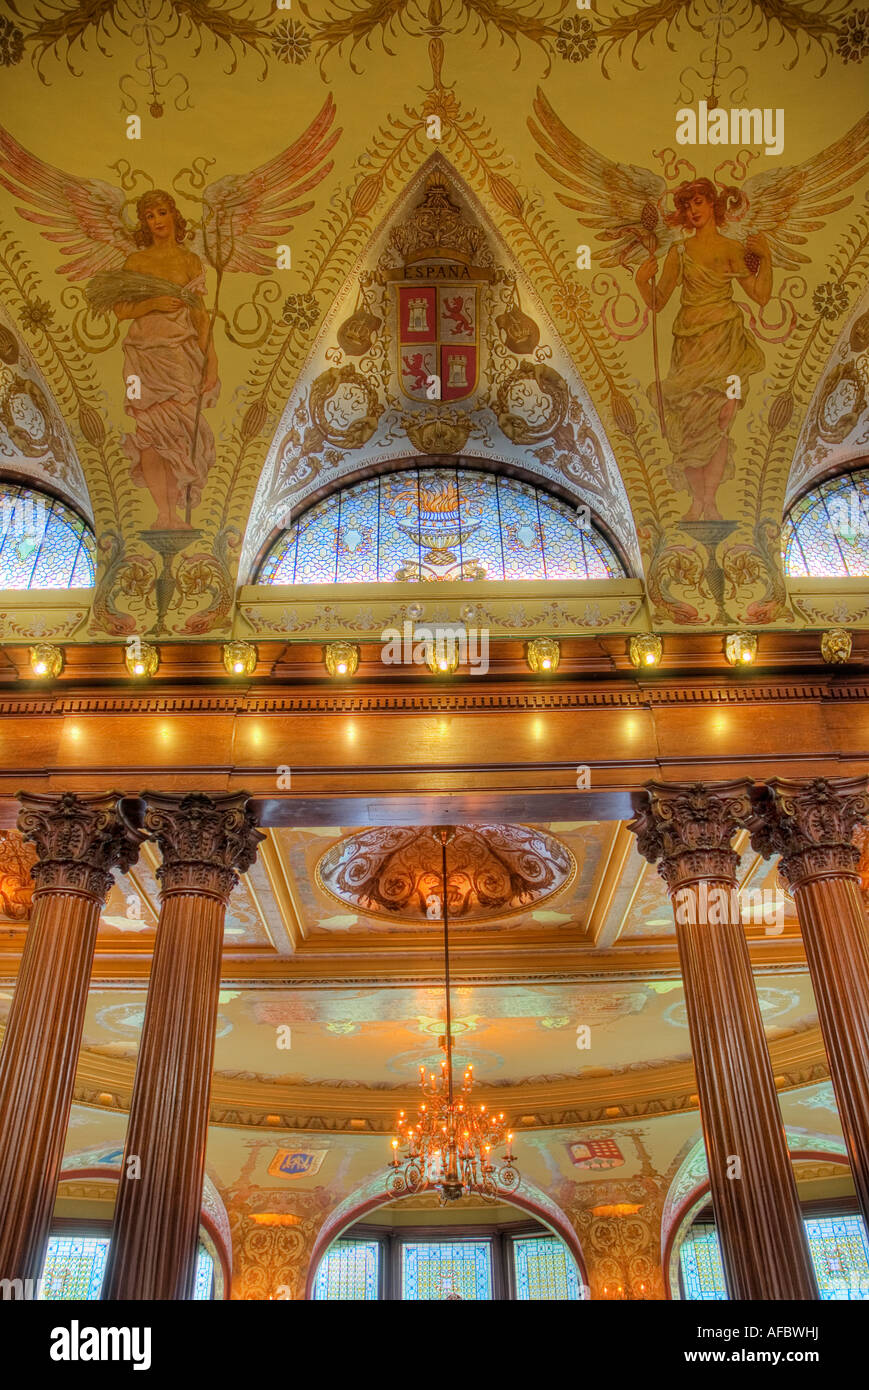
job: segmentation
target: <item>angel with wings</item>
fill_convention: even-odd
[[[199,502],[215,453],[214,435],[201,412],[217,403],[220,386],[213,332],[222,278],[227,270],[269,275],[275,270],[274,245],[286,239],[291,219],[310,210],[314,203],[295,201],[319,183],[334,166],[325,158],[342,132],[330,132],[335,110],[331,97],[296,144],[248,174],[221,178],[203,189],[200,223],[191,229],[171,194],[156,188],[137,199],[135,225],[125,220],[127,201],[122,190],[101,181],[74,177],[36,158],[0,127],[0,185],[31,205],[15,209],[72,259],[57,269],[73,281],[87,280],[85,295],[92,311],[129,323],[123,347],[126,408],[135,428],[123,438],[134,480],[146,488],[156,505],[155,531],[190,530],[190,511]],[[218,272],[213,312],[207,313],[204,260]]]
[[[849,192],[869,166],[869,117],[864,118],[836,143],[800,165],[764,172],[745,181],[741,188],[717,186],[708,178],[693,178],[669,194],[664,179],[650,170],[609,160],[577,137],[563,124],[540,91],[533,107],[541,126],[529,119],[529,128],[544,153],[536,156],[543,169],[571,194],[557,194],[560,202],[581,214],[581,225],[594,228],[599,241],[612,244],[598,259],[602,267],[635,266],[636,286],[652,314],[657,379],[649,388],[649,397],[658,407],[674,462],[672,477],[675,488],[687,486],[693,500],[683,520],[722,520],[715,498],[721,483],[733,473],[731,429],[736,412],[745,404],[750,378],[763,368],[766,360],[734,298],[734,283],[763,308],[773,292],[773,269],[798,270],[811,260],[800,250],[810,233],[824,226],[823,218],[847,206],[853,195]],[[679,286],[682,294],[672,330],[673,342],[669,373],[661,382],[657,369],[656,317]],[[726,225],[734,231],[731,238],[719,230]],[[676,208],[666,210],[671,196]]]

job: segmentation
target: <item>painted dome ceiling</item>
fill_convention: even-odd
[[[485,923],[541,904],[572,882],[577,867],[569,848],[550,833],[520,825],[458,826],[447,848],[448,906],[452,922]],[[317,883],[341,902],[363,912],[415,925],[441,919],[442,848],[429,827],[378,827],[357,832],[333,844],[316,865]]]

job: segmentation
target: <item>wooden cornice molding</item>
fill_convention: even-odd
[[[507,1113],[516,1131],[563,1127],[690,1111],[698,1108],[693,1062],[682,1058],[610,1072],[529,1080],[512,1085],[474,1087],[477,1102]],[[391,1134],[399,1108],[413,1112],[419,1092],[411,1087],[377,1089],[361,1084],[303,1084],[215,1073],[212,1084],[210,1122],[214,1125],[272,1130],[322,1130]],[[114,1058],[85,1047],[79,1057],[74,1098],[81,1104],[109,1110],[128,1111],[135,1069],[135,1062]],[[816,1025],[808,1025],[771,1040],[769,1046],[777,1088],[782,1092],[829,1078],[822,1038]]]
[[[286,988],[430,985],[443,979],[442,945],[434,932],[356,934],[339,938],[317,934],[299,942],[292,955],[279,955],[271,946],[225,946],[220,980],[224,988]],[[598,949],[578,932],[507,930],[469,933],[451,955],[451,973],[457,984],[588,983],[680,978],[680,967],[675,938],[634,939]],[[101,988],[143,988],[150,977],[153,937],[148,942],[138,939],[113,949],[100,943],[94,959],[90,982]],[[755,975],[805,972],[807,965],[800,936],[765,937],[754,928],[747,942]],[[15,981],[24,941],[24,926],[11,926],[0,935],[0,984]]]

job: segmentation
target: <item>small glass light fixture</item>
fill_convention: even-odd
[[[657,634],[651,633],[632,635],[629,646],[629,653],[632,664],[638,669],[654,667],[660,663],[663,652],[663,641]]]
[[[240,640],[223,643],[222,656],[224,667],[229,675],[251,675],[256,667],[257,659],[257,650],[253,644]]]
[[[560,644],[558,640],[551,638],[544,637],[534,639],[528,642],[526,648],[526,660],[531,671],[535,673],[550,673],[555,671],[558,667],[560,659]]]
[[[326,644],[324,655],[325,663],[328,674],[333,677],[350,677],[356,673],[359,663],[359,648],[356,644],[340,641]]]
[[[130,642],[125,649],[125,663],[128,673],[135,678],[149,678],[154,676],[159,666],[159,652],[157,647],[145,642],[139,641],[135,643]]]
[[[425,644],[425,660],[430,671],[435,675],[453,675],[458,668],[460,657],[459,643],[452,637],[448,640],[428,640]]]
[[[828,664],[843,664],[850,659],[852,648],[852,638],[850,632],[842,628],[828,629],[821,635],[821,651],[824,662]]]
[[[51,644],[40,643],[30,647],[30,662],[33,675],[41,679],[52,679],[58,677],[63,668],[64,660],[62,649]]]
[[[733,666],[749,665],[755,661],[757,654],[758,639],[756,634],[745,632],[727,634],[725,645],[725,653],[728,662]]]

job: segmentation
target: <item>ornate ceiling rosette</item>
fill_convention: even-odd
[[[571,851],[553,835],[532,827],[517,825],[458,826],[448,848],[448,903],[450,920],[471,924],[486,924],[538,906],[570,884],[577,870]],[[428,827],[380,827],[356,831],[333,844],[316,865],[316,882],[330,896],[360,912],[408,926],[441,921],[441,848]]]

